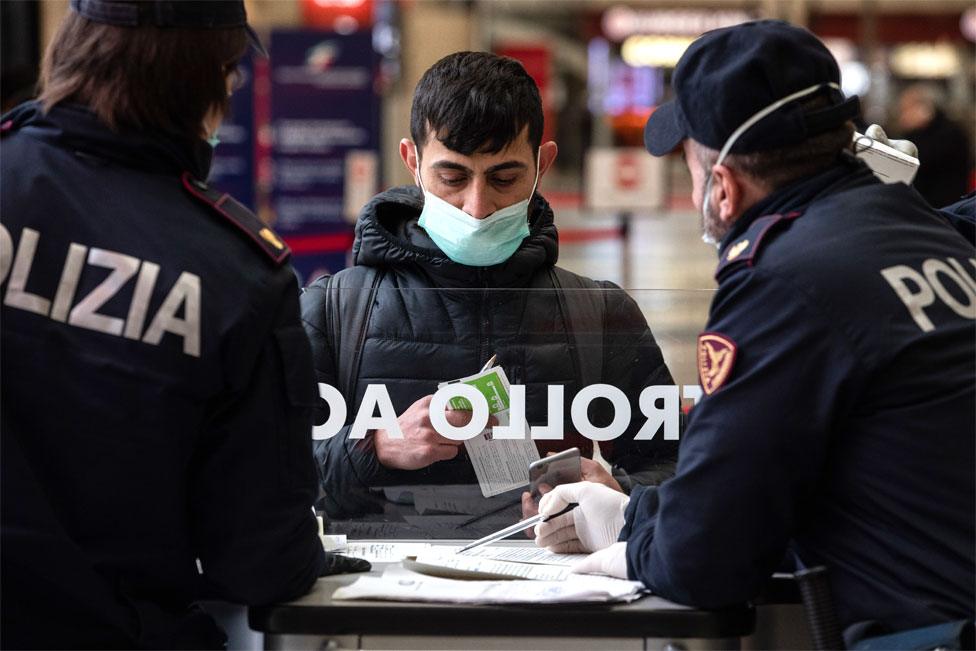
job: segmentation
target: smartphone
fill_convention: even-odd
[[[574,447],[529,463],[530,493],[534,501],[538,502],[542,494],[542,488],[547,492],[558,485],[582,481],[581,472],[580,453],[579,449]]]
[[[886,183],[902,182],[906,184],[911,184],[917,172],[919,165],[919,159],[908,155],[898,150],[859,133],[854,132],[854,144],[855,154],[864,161],[879,179]]]

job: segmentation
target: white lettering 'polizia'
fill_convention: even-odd
[[[69,325],[157,345],[167,332],[182,338],[184,354],[200,357],[201,281],[197,275],[187,272],[181,273],[146,328],[149,305],[160,269],[159,265],[118,252],[72,243],[68,247],[57,288],[51,299],[26,290],[41,235],[36,229],[24,228],[15,251],[11,234],[0,224],[0,284],[9,280],[3,299],[4,305],[38,314]],[[134,279],[132,298],[125,318],[103,314],[98,311]],[[111,271],[94,289],[83,296],[76,295],[82,274],[92,266]]]
[[[965,269],[965,265],[955,258],[938,259],[932,258],[924,260],[920,271],[906,265],[897,265],[883,269],[880,273],[890,285],[920,329],[927,333],[937,328],[924,309],[934,304],[937,299],[961,317],[969,319],[976,319],[976,281]],[[976,259],[968,259],[969,265],[976,269]],[[952,287],[955,294],[948,289]]]

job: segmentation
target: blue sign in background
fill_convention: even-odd
[[[275,228],[293,246],[295,267],[313,273],[325,269],[332,271],[345,265],[345,252],[351,242],[352,227],[343,214],[346,155],[353,150],[379,151],[380,103],[375,88],[375,76],[379,59],[373,48],[371,33],[367,31],[346,35],[316,30],[276,30],[271,36],[271,116],[274,133],[273,159],[274,179],[271,201],[276,218]]]

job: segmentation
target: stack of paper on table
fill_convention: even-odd
[[[463,552],[461,556],[471,558],[483,558],[524,563],[571,566],[586,557],[588,554],[563,554],[551,552],[546,549],[534,546],[520,546],[487,545]],[[441,550],[445,553],[455,553],[462,547],[437,547],[432,549]]]
[[[347,536],[343,535],[323,534],[320,526],[320,537],[324,550],[328,552],[343,552],[347,549],[348,543]]]
[[[453,579],[497,579],[501,580],[512,579],[521,579],[545,581],[564,581],[572,575],[569,568],[561,565],[548,565],[495,560],[488,558],[480,558],[457,554],[446,554],[439,550],[429,550],[402,562],[404,567],[422,574]]]
[[[607,577],[587,575],[570,575],[562,580],[525,580],[475,581],[438,578],[417,574],[399,566],[388,568],[381,577],[364,576],[350,585],[341,587],[332,594],[332,600],[354,600],[358,599],[435,602],[473,604],[559,603],[583,603],[630,602],[642,596],[643,586],[639,583]]]
[[[462,546],[437,545],[421,542],[377,541],[369,542],[351,541],[342,549],[342,553],[376,563],[391,562],[398,562],[408,557],[421,555],[431,551],[446,555],[455,554]],[[570,566],[585,557],[585,554],[558,554],[533,546],[504,546],[488,545],[465,552],[462,556],[472,558],[482,558],[536,564]]]

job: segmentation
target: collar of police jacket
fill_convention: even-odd
[[[135,169],[178,176],[188,170],[194,178],[205,179],[209,174],[213,151],[211,146],[201,138],[188,142],[174,134],[136,130],[122,126],[118,131],[113,131],[84,106],[67,103],[56,105],[45,115],[39,103],[32,101],[20,105],[3,116],[2,122],[31,136],[77,153]]]
[[[817,199],[844,188],[856,185],[880,183],[865,164],[852,156],[843,155],[839,161],[822,172],[797,180],[773,192],[745,211],[722,241],[719,254],[721,258],[729,245],[739,239],[758,218],[773,214],[800,211]]]

